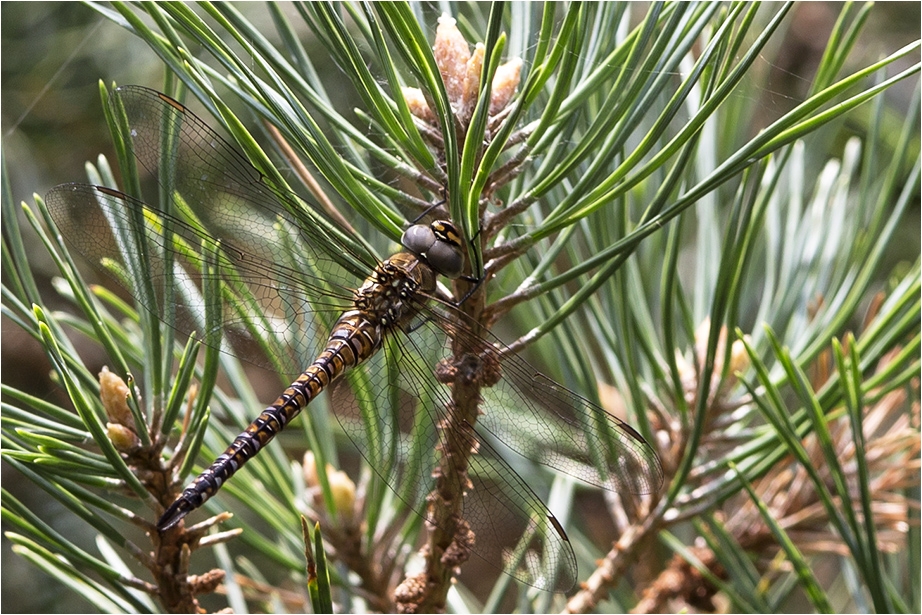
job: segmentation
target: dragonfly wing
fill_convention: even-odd
[[[117,279],[145,308],[184,334],[197,333],[206,343],[219,344],[205,329],[201,283],[207,279],[220,278],[224,306],[220,320],[230,344],[221,346],[247,361],[282,373],[288,379],[294,378],[322,350],[333,322],[351,302],[358,269],[364,278],[377,263],[372,254],[341,241],[310,208],[291,193],[275,189],[234,147],[178,102],[149,89],[130,85],[114,91],[110,103],[125,125],[125,138],[140,164],[157,180],[161,192],[156,207],[114,190],[77,184],[60,185],[47,195],[48,207],[63,236],[98,268],[112,274],[111,267],[100,263],[108,258],[124,267]],[[217,254],[213,269],[205,272],[202,267],[205,254]]]
[[[154,208],[116,190],[82,184],[64,184],[49,191],[45,202],[62,235],[99,270],[114,277],[147,310],[183,334],[195,334],[206,343],[221,344],[206,328],[205,299],[202,293],[204,281],[218,277],[224,304],[218,321],[232,345],[220,347],[258,365],[273,369],[293,378],[326,342],[330,326],[351,298],[350,292],[328,285],[303,262],[286,266],[250,255],[204,229]],[[206,254],[210,254],[210,268],[204,268]],[[142,261],[137,255],[142,252],[146,255]],[[314,297],[312,304],[305,297]]]
[[[465,316],[452,307],[444,304],[431,310],[428,317],[454,338],[456,347],[472,356],[489,357],[498,361],[502,376],[494,386],[482,389],[483,413],[477,424],[511,450],[532,461],[548,466],[582,481],[605,489],[640,494],[656,493],[663,481],[663,472],[656,452],[634,428],[593,403],[542,374],[522,359],[505,351],[505,346],[489,332],[477,335]]]
[[[340,385],[334,385],[335,416],[371,467],[410,509],[433,525],[439,522],[430,514],[426,496],[436,488],[432,470],[440,463],[452,463],[454,458],[442,459],[441,450],[475,450],[466,467],[451,468],[440,473],[452,492],[465,492],[462,515],[474,531],[473,558],[528,584],[550,591],[568,591],[576,579],[576,559],[562,526],[540,498],[511,467],[479,426],[437,427],[449,424],[451,389],[435,380],[435,366],[450,353],[443,331],[430,320],[417,324],[407,336],[400,332],[388,338],[383,349],[352,372],[352,390],[345,394]],[[471,484],[461,484],[466,475]]]
[[[138,86],[124,86],[114,90],[110,102],[116,114],[123,113],[128,126],[128,139],[139,162],[159,183],[162,189],[175,199],[177,194],[216,237],[233,238],[250,253],[270,261],[284,263],[277,248],[273,249],[271,229],[281,219],[298,235],[297,246],[319,260],[336,262],[361,279],[377,265],[378,259],[360,244],[351,242],[313,208],[284,187],[274,187],[238,149],[178,102],[158,92]]]
[[[568,538],[562,526],[544,502],[506,461],[502,452],[493,447],[481,433],[482,429],[475,425],[472,429],[454,431],[442,438],[456,438],[455,446],[467,446],[478,452],[470,458],[467,473],[472,486],[465,496],[463,514],[475,535],[474,555],[488,565],[506,572],[523,583],[548,591],[567,592],[575,586],[577,571],[576,558]]]

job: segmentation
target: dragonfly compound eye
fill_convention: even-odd
[[[432,269],[450,279],[454,279],[460,276],[463,263],[463,258],[457,233],[452,225],[446,221],[435,221],[430,226],[422,225],[414,225],[405,231],[402,237],[402,243],[409,250],[423,259]]]
[[[404,232],[401,241],[404,246],[412,252],[417,255],[423,254],[435,243],[436,239],[435,234],[429,226],[418,224],[410,227]]]

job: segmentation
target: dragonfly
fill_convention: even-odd
[[[380,261],[366,244],[354,241],[294,193],[271,182],[240,151],[179,102],[162,93],[139,86],[121,86],[112,92],[109,105],[122,121],[124,137],[141,167],[156,179],[162,196],[157,206],[108,187],[66,183],[51,190],[45,200],[63,237],[97,267],[131,261],[120,256],[126,248],[147,250],[148,271],[123,270],[118,280],[146,309],[181,332],[202,331],[206,298],[198,288],[215,280],[221,284],[220,337],[204,336],[205,342],[281,374],[291,384],[168,506],[157,524],[165,532],[198,508],[325,390],[331,390],[336,419],[375,472],[416,513],[433,525],[442,523],[426,502],[435,480],[456,481],[457,493],[464,493],[462,515],[474,535],[472,554],[524,583],[552,591],[567,591],[576,583],[576,558],[561,522],[512,466],[529,460],[609,491],[655,493],[664,476],[656,452],[633,427],[537,371],[463,313],[457,302],[439,290],[438,278],[460,278],[465,257],[459,232],[448,219],[410,225],[402,236],[402,250]],[[479,416],[457,420],[458,391],[473,385]],[[463,448],[464,467],[454,468],[437,457]],[[146,244],[131,244],[124,232],[142,224]],[[383,434],[390,447],[370,440],[369,421]],[[253,340],[278,340],[268,352],[254,351]],[[363,414],[355,408],[377,408]]]

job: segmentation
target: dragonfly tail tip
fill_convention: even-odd
[[[180,496],[169,506],[157,522],[157,530],[162,533],[170,529],[180,522],[186,515],[194,509],[194,506],[186,499]]]

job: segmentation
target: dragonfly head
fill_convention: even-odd
[[[463,264],[463,256],[460,236],[452,223],[445,220],[437,220],[428,225],[419,224],[411,226],[404,232],[401,241],[406,248],[422,260],[438,273],[450,279],[460,278]]]

